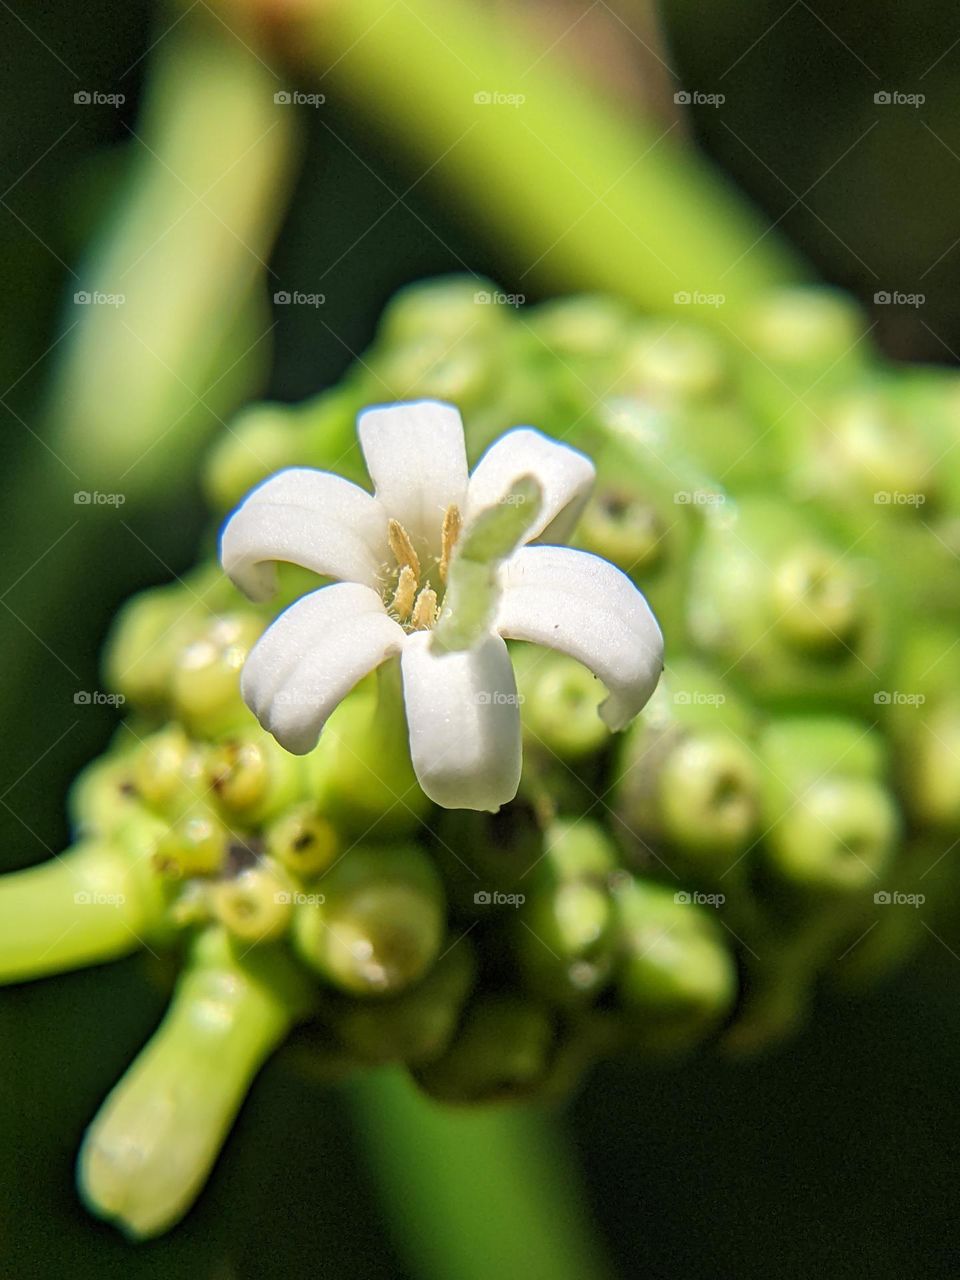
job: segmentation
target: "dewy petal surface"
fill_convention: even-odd
[[[386,614],[381,598],[373,589],[359,584],[343,583],[323,587],[299,600],[282,613],[251,650],[241,676],[241,694],[264,728],[286,749],[295,754],[304,754],[315,746],[326,719],[361,678],[403,647],[404,630]]]
[[[254,600],[268,599],[275,589],[274,561],[288,561],[329,577],[376,586],[388,555],[387,516],[379,501],[358,486],[334,474],[306,468],[291,468],[275,475],[253,490],[229,519],[222,533],[220,550],[222,566],[238,587]]]
[[[659,626],[643,595],[620,569],[589,553],[562,547],[522,547],[501,569],[502,593],[494,626],[504,637],[532,642],[570,654],[598,676],[611,695],[600,707],[600,714],[610,729],[620,730],[642,709],[658,683],[663,665],[663,639]]]
[[[457,408],[437,401],[427,400],[370,409],[358,415],[359,440],[377,496],[389,516],[397,520],[430,556],[439,556],[443,515],[452,504],[462,508],[467,482],[467,465],[462,421]]]
[[[465,519],[468,523],[479,511],[500,501],[519,477],[529,473],[536,478],[543,491],[542,510],[526,536],[528,541],[564,542],[572,531],[592,488],[595,478],[595,466],[585,455],[531,428],[514,429],[493,443],[482,457],[471,475],[468,486]]]
[[[429,633],[417,632],[407,637],[401,662],[412,762],[420,785],[430,799],[443,807],[495,811],[516,796],[521,768],[520,722],[513,668],[507,648],[500,636],[490,635],[472,650],[440,654],[432,653]]]

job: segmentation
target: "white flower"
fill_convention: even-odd
[[[610,694],[599,710],[610,729],[622,729],[646,703],[662,672],[662,634],[642,594],[618,568],[586,552],[553,545],[569,536],[594,482],[594,466],[584,455],[529,428],[512,429],[491,446],[468,478],[462,421],[456,408],[431,400],[370,409],[359,416],[358,433],[375,496],[334,474],[303,468],[283,470],[252,491],[228,520],[221,537],[221,561],[230,578],[253,600],[268,599],[275,587],[275,561],[288,561],[337,580],[301,598],[281,614],[253,647],[242,672],[241,695],[262,724],[287,750],[301,755],[312,750],[329,715],[364,675],[399,654],[412,761],[423,792],[443,807],[495,810],[517,792],[521,765],[520,719],[513,668],[504,638],[530,641],[570,654],[598,676]],[[500,527],[511,521],[514,536],[502,552],[468,562],[470,545],[491,544],[470,532]],[[506,516],[505,507],[532,495],[534,516]]]

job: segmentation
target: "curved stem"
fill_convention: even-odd
[[[149,875],[139,876],[130,856],[117,848],[89,841],[41,865],[0,877],[0,983],[12,983],[118,958],[147,945],[143,938],[154,930],[162,917],[163,905],[160,888],[152,885]]]
[[[113,1220],[127,1234],[136,1238],[152,1237],[168,1229],[187,1212],[204,1184],[256,1073],[308,1006],[308,988],[291,960],[278,950],[256,949],[240,957],[223,931],[213,929],[201,937],[177,987],[169,1011],[157,1032],[107,1099],[85,1136],[78,1167],[79,1190],[94,1213]]]
[[[611,1273],[584,1215],[576,1181],[558,1132],[540,1112],[527,1108],[458,1111],[428,1101],[401,1072],[378,1072],[355,1081],[351,1094],[362,1135],[394,1229],[420,1280],[500,1280],[506,1276],[550,1276],[552,1280],[602,1280]]]
[[[535,279],[558,289],[606,290],[630,298],[644,307],[673,310],[676,292],[688,294],[688,310],[719,322],[718,307],[705,296],[719,294],[734,305],[750,299],[758,290],[794,281],[808,273],[780,238],[766,232],[761,218],[690,148],[680,148],[658,127],[636,114],[626,123],[571,76],[525,42],[522,32],[459,0],[417,0],[398,6],[387,0],[352,0],[309,7],[296,52],[384,128],[426,168],[442,163],[443,182],[499,242],[508,246],[520,268],[519,283]]]

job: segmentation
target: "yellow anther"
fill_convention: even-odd
[[[417,630],[424,630],[431,629],[436,621],[438,610],[438,600],[436,592],[430,588],[424,588],[417,597],[411,621],[412,629]]]
[[[439,575],[442,582],[446,582],[447,575],[450,559],[462,528],[462,521],[459,509],[455,504],[451,504],[447,509],[444,515],[442,527],[442,547],[439,568]]]
[[[401,569],[396,589],[389,609],[395,613],[401,621],[405,620],[413,609],[418,585],[417,575],[409,565],[405,564]]]
[[[390,518],[388,525],[388,539],[390,547],[400,568],[409,567],[412,571],[416,581],[419,581],[421,569],[419,560],[409,535],[402,525],[397,520]]]

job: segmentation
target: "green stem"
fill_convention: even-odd
[[[181,977],[170,1008],[158,1031],[108,1098],[86,1134],[78,1165],[79,1188],[92,1211],[112,1221],[134,1238],[152,1237],[168,1229],[190,1208],[205,1181],[256,1073],[307,1007],[307,989],[288,957],[263,948],[239,958],[224,933],[213,929],[200,938],[190,964]]]
[[[429,1102],[400,1072],[381,1072],[358,1079],[352,1087],[352,1098],[375,1177],[381,1185],[394,1228],[420,1280],[498,1280],[505,1276],[550,1276],[552,1280],[601,1280],[611,1273],[583,1211],[580,1189],[558,1132],[540,1113],[528,1108],[458,1111]]]
[[[312,6],[297,47],[330,88],[347,96],[426,168],[439,165],[445,190],[455,194],[497,242],[508,246],[521,268],[519,283],[535,279],[557,289],[609,290],[651,309],[673,308],[675,293],[723,294],[729,304],[746,301],[762,289],[795,281],[806,273],[781,239],[765,233],[763,221],[690,149],[679,147],[656,126],[636,116],[625,122],[585,86],[527,42],[521,31],[460,0],[421,0],[397,6],[389,0],[356,0]],[[718,307],[693,298],[685,309],[719,321]],[[510,105],[501,95],[522,95],[524,101]]]
[[[150,876],[139,874],[133,859],[121,850],[91,841],[77,846],[64,855],[0,879],[0,983],[17,982],[117,958],[140,949],[159,923],[163,908],[159,889],[152,887]]]

